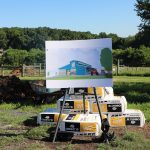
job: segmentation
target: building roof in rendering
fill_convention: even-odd
[[[63,69],[70,70],[71,68],[70,64],[69,64],[67,65],[66,65],[62,67],[58,68],[60,69]]]
[[[71,60],[73,61],[69,61],[71,62],[69,63],[76,62],[81,65],[86,66],[92,66],[88,64],[81,61],[75,60]]]
[[[71,64],[74,62],[78,64],[79,65],[81,65],[85,67],[92,67],[92,66],[88,64],[81,61],[76,60],[72,60],[72,62],[71,60],[69,64],[59,68],[59,69],[63,69],[70,70],[71,68]]]

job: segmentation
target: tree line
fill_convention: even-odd
[[[10,48],[10,49],[7,50],[3,55],[1,59],[0,63],[4,65],[12,66],[16,67],[21,66],[24,64],[29,65],[36,63],[45,63],[45,52],[39,49],[32,48],[30,51],[25,50],[15,49]]]
[[[125,49],[129,47],[139,48],[141,45],[150,46],[150,42],[148,38],[144,43],[142,39],[140,40],[139,41],[140,37],[137,33],[135,36],[130,36],[125,38],[121,37],[120,37],[116,34],[113,33],[107,34],[104,32],[102,32],[98,34],[93,34],[89,32],[80,32],[67,30],[59,29],[52,29],[48,27],[29,28],[25,28],[14,27],[10,28],[0,28],[0,48],[2,48],[5,50],[10,48],[17,49],[24,49],[28,51],[32,49],[33,48],[38,48],[42,50],[44,50],[45,46],[45,41],[48,40],[80,40],[89,39],[108,38],[112,38],[113,46],[114,49],[118,49],[119,48],[124,50]]]
[[[123,64],[129,66],[150,66],[150,53],[149,55],[150,47],[150,37],[149,39],[150,31],[150,4],[149,0],[137,0],[135,6],[135,10],[137,14],[141,19],[141,23],[139,26],[139,31],[136,35],[127,37],[120,37],[116,34],[113,33],[107,34],[105,32],[101,32],[98,34],[93,34],[90,32],[81,32],[59,29],[53,29],[48,27],[28,28],[23,28],[15,27],[9,28],[3,27],[5,28],[0,28],[0,49],[4,49],[3,59],[0,60],[2,64],[15,65],[19,65],[22,63],[30,64],[34,62],[44,62],[45,58],[44,50],[45,48],[45,40],[78,40],[91,39],[108,38],[112,38],[113,48],[113,52],[114,64],[117,64],[117,59],[121,59]]]

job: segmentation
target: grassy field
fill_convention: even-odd
[[[45,150],[53,149],[60,150],[64,149],[67,150],[78,150],[87,149],[91,150],[96,149],[101,150],[105,149],[112,150],[110,149],[119,150],[135,150],[133,149],[140,150],[149,150],[150,140],[150,132],[149,134],[150,128],[150,77],[133,77],[121,76],[117,77],[114,77],[114,91],[115,95],[123,95],[127,98],[128,104],[128,108],[139,109],[143,111],[146,118],[146,125],[142,128],[130,128],[124,129],[126,128],[114,129],[117,136],[116,140],[108,145],[101,143],[97,140],[93,140],[90,138],[74,138],[68,142],[58,142],[54,144],[49,140],[50,126],[36,126],[36,118],[37,114],[47,108],[52,107],[56,107],[56,104],[47,104],[35,106],[31,104],[26,106],[26,103],[19,103],[15,104],[11,103],[7,104],[6,103],[0,104],[0,149],[3,150]]]
[[[150,77],[146,77],[134,76],[113,76],[113,81],[114,83],[123,82],[141,82],[144,83],[142,82],[146,83],[150,83]],[[46,80],[46,78],[44,77],[18,77],[22,80]]]
[[[121,83],[125,82],[130,83],[132,82],[137,83],[141,82],[142,83],[150,83],[150,77],[146,77],[134,76],[114,76],[113,78],[113,82],[116,83],[121,82]]]
[[[20,106],[20,104],[1,104],[0,107],[0,149],[5,150],[5,149],[10,150],[14,149],[23,150],[33,150],[31,149],[39,150],[54,149],[59,150],[64,149],[68,150],[81,149],[87,148],[100,150],[101,149],[113,149],[122,150],[131,149],[131,150],[135,149],[148,150],[149,148],[150,141],[149,137],[145,137],[146,132],[142,130],[142,132],[138,131],[139,129],[132,131],[129,127],[129,129],[124,130],[124,128],[118,129],[120,130],[116,140],[110,143],[110,145],[107,145],[103,143],[100,143],[100,141],[89,139],[77,139],[75,138],[69,142],[57,142],[56,144],[52,144],[49,140],[49,135],[50,127],[48,126],[37,126],[36,123],[36,118],[37,114],[46,108],[51,107],[55,107],[55,105],[44,105],[33,107],[35,106]],[[141,109],[142,108],[139,104],[139,108]],[[130,107],[134,105],[129,105]],[[150,112],[146,112],[144,113],[148,113]],[[119,135],[121,132],[121,136]]]
[[[150,67],[120,67],[119,70],[119,75],[122,76],[150,76]],[[115,71],[114,69],[113,73],[115,76],[116,74],[117,69],[115,67]]]

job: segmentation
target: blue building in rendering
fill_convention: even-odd
[[[60,68],[59,69],[59,75],[90,75],[92,67],[92,66],[83,62],[75,60],[70,61],[70,64],[67,65]]]

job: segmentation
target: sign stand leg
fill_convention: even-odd
[[[84,114],[86,113],[86,109],[85,102],[85,93],[83,93],[83,102]]]
[[[96,89],[94,86],[93,89],[96,101],[99,114],[101,122],[102,122],[102,117],[101,110],[99,105],[97,96]]]
[[[96,89],[94,86],[93,89],[96,101],[98,109],[99,115],[100,115],[101,125],[103,123],[102,118],[101,110],[99,105],[97,96]],[[107,144],[109,144],[108,138],[106,141]],[[104,131],[103,133],[105,134]]]
[[[61,120],[62,112],[64,108],[66,96],[68,93],[69,89],[66,89],[65,94],[63,98],[63,102],[62,106],[60,110],[60,112],[57,123],[55,132],[53,140],[53,142],[54,144],[57,136],[58,130]]]

